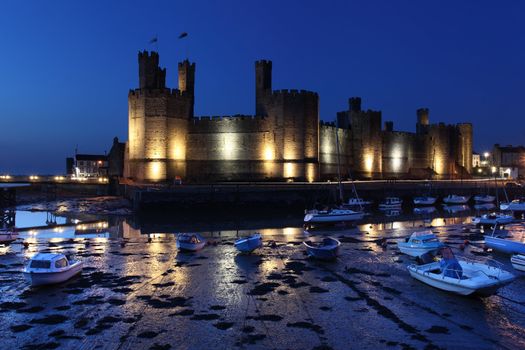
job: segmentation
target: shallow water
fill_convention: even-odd
[[[267,219],[252,218],[176,217],[171,213],[150,218],[136,217],[125,219],[90,217],[78,222],[73,218],[57,218],[57,223],[71,222],[70,226],[22,231],[20,235],[29,245],[14,244],[0,250],[0,334],[6,348],[22,348],[129,349],[262,348],[292,348],[375,349],[388,346],[394,348],[523,348],[525,344],[525,280],[522,276],[490,298],[462,297],[439,291],[412,279],[405,268],[412,260],[398,252],[395,243],[421,227],[432,225],[432,230],[458,254],[483,260],[493,258],[511,270],[508,256],[484,252],[481,232],[470,225],[469,217],[421,217],[405,211],[400,217],[410,219],[393,221],[385,215],[375,214],[368,218],[369,223],[353,227],[338,227],[306,232],[301,227],[302,216],[274,215]],[[70,253],[83,260],[85,265],[82,275],[63,284],[44,288],[29,288],[20,272],[29,257],[41,251]],[[335,263],[319,263],[306,258],[302,244],[303,240],[325,235],[337,236],[342,242],[341,255]],[[210,244],[197,254],[176,252],[175,238],[179,228],[202,232]],[[265,246],[252,255],[238,255],[233,246],[235,238],[256,230],[262,234]],[[46,216],[18,212],[15,220],[18,227],[45,225]],[[507,226],[512,235],[524,235],[522,223]],[[459,249],[466,239],[471,243],[463,250]],[[386,245],[379,244],[382,238],[386,239]]]

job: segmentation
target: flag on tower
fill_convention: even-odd
[[[156,35],[155,37],[150,40],[149,42],[150,44],[158,42],[158,39]]]
[[[181,39],[188,36],[188,33],[186,32],[182,32],[179,36],[178,38]]]

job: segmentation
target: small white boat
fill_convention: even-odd
[[[469,196],[463,196],[451,194],[443,198],[443,202],[449,204],[464,204],[468,202],[470,198]]]
[[[241,252],[246,253],[250,253],[254,251],[256,249],[262,247],[262,239],[261,234],[257,233],[256,233],[247,237],[243,237],[235,241],[234,246]]]
[[[365,206],[370,205],[374,202],[370,201],[367,201],[362,198],[350,198],[346,204],[345,204],[346,206],[355,207],[361,207]]]
[[[466,261],[456,259],[450,248],[442,248],[443,257],[440,261],[422,265],[411,264],[407,267],[412,277],[433,287],[458,294],[463,295],[470,295],[475,293],[487,296],[495,293],[501,287],[511,282],[516,277],[511,273],[499,268],[483,263]]]
[[[414,197],[413,200],[414,205],[434,205],[437,199],[436,197],[426,196],[416,196],[418,197]]]
[[[403,202],[400,198],[396,197],[386,197],[384,201],[379,204],[379,209],[383,210],[392,209],[401,208]]]
[[[189,251],[194,252],[203,249],[206,244],[206,240],[203,237],[196,233],[182,233],[177,235],[177,239],[176,243],[177,249],[184,251]]]
[[[3,245],[8,245],[18,239],[18,233],[13,230],[4,229],[0,229],[0,244]]]
[[[412,235],[403,242],[399,242],[397,243],[399,250],[403,253],[413,257],[417,257],[428,252],[436,251],[444,246],[432,231],[426,230],[412,233]]]
[[[80,261],[70,260],[63,254],[47,253],[39,253],[33,256],[23,271],[25,278],[33,286],[47,285],[60,283],[68,280],[82,271],[83,266],[83,262]]]
[[[520,212],[525,212],[525,200],[523,199],[516,199],[508,203],[501,203],[500,205],[500,209],[502,210],[506,210]]]
[[[486,194],[482,195],[478,195],[474,196],[474,201],[477,203],[491,203],[495,201],[495,196],[487,195],[489,194]]]
[[[304,223],[325,223],[346,222],[357,221],[363,219],[365,213],[360,211],[355,211],[348,209],[332,209],[330,210],[312,210],[307,212],[304,218]]]
[[[511,256],[511,263],[514,268],[514,269],[525,272],[525,255],[521,254],[518,254]]]
[[[306,246],[308,256],[314,258],[322,260],[331,260],[337,258],[338,254],[339,248],[341,244],[337,239],[330,237],[326,237],[320,242],[306,241],[302,243]]]
[[[486,214],[479,216],[473,217],[472,219],[472,223],[476,225],[484,226],[505,225],[513,222],[514,220],[513,216],[497,213],[489,213],[491,214]]]

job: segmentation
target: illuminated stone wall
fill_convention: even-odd
[[[351,141],[351,134],[349,129],[338,128],[332,123],[327,123],[321,122],[319,130],[319,138],[320,142],[319,147],[319,158],[321,178],[323,180],[337,180],[338,176],[338,164],[337,137],[339,142],[339,160],[342,179],[353,178],[353,174],[350,174],[352,164]],[[338,134],[336,138],[336,133]]]

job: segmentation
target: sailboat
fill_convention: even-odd
[[[305,227],[312,223],[327,223],[350,222],[360,221],[366,215],[362,210],[362,206],[360,206],[360,210],[356,211],[346,208],[342,205],[336,208],[324,210],[315,210],[306,211],[304,219]],[[341,178],[340,161],[340,154],[339,141],[337,127],[335,131],[336,137],[336,142],[338,170],[338,185],[339,199],[340,203],[344,203],[343,194],[343,190]],[[357,192],[354,184],[352,180],[353,191],[356,199],[358,199]]]

